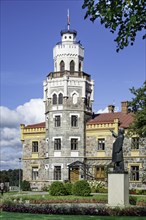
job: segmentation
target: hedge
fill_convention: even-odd
[[[40,205],[14,204],[10,203],[8,204],[3,204],[2,209],[3,211],[10,212],[28,213],[43,214],[50,214],[77,215],[88,215],[107,216],[146,216],[146,207],[127,207],[123,208],[117,207],[113,208],[103,205],[85,205],[87,206],[80,204],[81,205],[71,204],[62,204],[58,205],[53,204],[47,205]]]

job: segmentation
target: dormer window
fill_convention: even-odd
[[[65,65],[63,59],[60,63],[60,70],[62,73],[65,69]]]
[[[73,60],[70,62],[70,72],[74,72],[74,70],[75,64]]]

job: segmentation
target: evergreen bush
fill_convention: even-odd
[[[64,184],[67,194],[68,195],[72,195],[72,192],[73,184],[69,182],[68,182]]]
[[[49,191],[50,195],[55,196],[60,196],[67,195],[67,192],[65,187],[63,183],[58,181],[56,181],[52,183],[49,189]]]
[[[88,182],[85,180],[81,180],[76,182],[75,183],[73,186],[73,190],[72,188],[73,192],[73,195],[80,196],[89,196],[91,192],[91,189]]]

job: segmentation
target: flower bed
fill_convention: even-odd
[[[41,204],[33,205],[27,204],[15,204],[9,203],[11,204],[4,204],[3,207],[3,211],[10,212],[30,213],[47,214],[53,214],[74,215],[90,215],[109,216],[146,216],[146,207],[130,207],[122,208],[118,207],[112,208],[105,205],[88,204],[86,205],[81,203],[79,204],[53,204],[52,205],[50,204],[45,205]]]

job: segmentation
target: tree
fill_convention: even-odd
[[[84,0],[84,4],[82,6],[83,9],[87,8],[87,10],[84,18],[86,19],[88,16],[93,23],[96,19],[99,19],[101,24],[104,24],[106,28],[110,29],[110,32],[115,33],[116,31],[117,35],[117,36],[115,40],[117,44],[117,52],[130,44],[133,45],[138,31],[143,31],[141,30],[146,29],[146,4],[145,0]],[[144,39],[146,38],[146,34],[144,34],[142,38]]]
[[[19,184],[19,169],[13,169],[15,170],[10,169],[8,170],[4,170],[0,171],[0,182],[9,182],[9,185],[12,186],[18,186]],[[22,181],[22,170],[20,170],[20,181]]]
[[[131,100],[128,105],[130,110],[134,113],[134,120],[132,124],[130,125],[129,129],[129,133],[132,134],[137,134],[141,137],[146,137],[146,81],[145,81],[142,87],[138,89],[135,89],[133,86],[130,90],[131,92],[135,97]]]

